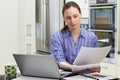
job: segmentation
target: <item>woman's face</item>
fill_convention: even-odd
[[[64,20],[67,24],[69,29],[72,30],[77,28],[81,26],[80,25],[81,14],[77,8],[75,7],[70,7],[70,8],[65,10],[64,13]]]

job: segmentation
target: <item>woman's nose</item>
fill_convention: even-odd
[[[74,23],[75,19],[73,18],[71,18],[71,23]]]

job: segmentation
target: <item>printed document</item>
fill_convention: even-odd
[[[73,61],[73,65],[74,63],[73,68],[82,68],[80,69],[87,68],[97,66],[99,66],[100,62],[102,62],[105,57],[106,57],[109,52],[111,48],[111,46],[106,46],[108,47],[99,47],[95,48],[87,47],[81,47],[81,49],[78,54],[74,62]]]

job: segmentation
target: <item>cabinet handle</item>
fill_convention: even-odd
[[[27,43],[27,54],[31,54],[31,43]]]
[[[119,56],[120,55],[120,51],[118,51]]]
[[[27,54],[29,54],[29,53],[28,50],[29,52],[28,46],[29,44],[27,42]]]
[[[27,37],[31,37],[31,27],[32,25],[31,24],[27,24]]]
[[[28,38],[29,35],[29,25],[27,23],[27,29],[26,32]]]
[[[31,38],[31,26],[33,25],[29,24],[29,35]]]
[[[103,6],[101,7],[92,7],[89,9],[100,9],[103,8],[101,9],[108,8],[114,8],[116,6]]]

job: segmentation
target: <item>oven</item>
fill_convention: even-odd
[[[106,57],[106,60],[104,61],[115,63],[115,44],[116,28],[117,28],[116,25],[116,16],[117,18],[116,13],[116,0],[92,0],[92,3],[91,1],[89,6],[90,8],[90,15],[89,24],[90,30],[94,32],[97,35],[99,43],[99,47],[103,47],[105,46],[112,45],[112,47],[109,53]]]

